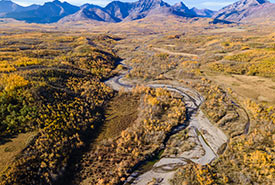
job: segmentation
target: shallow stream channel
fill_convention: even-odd
[[[175,174],[177,169],[185,165],[189,162],[192,162],[197,164],[206,165],[216,158],[218,149],[228,140],[227,136],[218,128],[211,124],[208,119],[200,109],[201,104],[204,102],[204,98],[195,90],[188,88],[163,84],[151,83],[147,85],[152,88],[162,88],[178,93],[185,101],[187,112],[187,118],[184,123],[174,128],[164,141],[164,148],[156,154],[154,158],[144,162],[139,165],[130,176],[124,184],[125,185],[133,184],[138,185],[144,185],[152,183],[157,184],[166,185],[170,184],[169,182]],[[118,75],[104,82],[116,90],[123,88],[130,91],[134,86],[129,82],[123,81],[123,77],[130,72],[131,68],[127,68],[130,69],[119,76]],[[182,137],[182,132],[188,133],[189,139],[187,142],[193,143],[193,147],[189,151],[181,150],[183,144],[185,139]],[[173,148],[178,149],[176,154],[167,152],[173,150]],[[167,143],[174,143],[178,143],[172,147]]]

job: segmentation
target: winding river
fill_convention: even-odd
[[[188,126],[190,132],[189,135],[192,135],[197,138],[197,144],[201,147],[194,147],[191,151],[179,153],[175,156],[172,155],[163,157],[156,162],[149,170],[141,173],[138,170],[133,172],[131,176],[127,180],[124,185],[129,184],[145,185],[153,181],[155,181],[159,184],[165,185],[169,184],[169,180],[173,178],[177,169],[191,161],[198,164],[204,165],[209,163],[217,157],[217,151],[223,144],[227,142],[228,138],[221,130],[210,123],[210,122],[200,109],[201,104],[204,102],[204,98],[196,91],[193,89],[188,88],[179,86],[173,86],[166,84],[150,83],[146,85],[152,88],[163,88],[177,93],[181,95],[184,100],[186,104],[187,114],[187,121],[183,124],[178,126],[171,131],[171,136],[177,134]],[[129,67],[122,63],[129,70],[119,75],[121,76],[116,76],[104,82],[115,90],[119,90],[122,88],[129,91],[135,86],[127,81],[123,81],[124,76],[130,72],[132,68]],[[204,156],[200,153],[199,148],[202,148],[204,151]],[[201,131],[203,130],[206,134],[202,134]]]

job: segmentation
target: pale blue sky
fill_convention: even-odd
[[[214,10],[217,10],[227,5],[237,1],[238,0],[183,0],[184,3],[190,8],[194,7],[201,8],[206,8]],[[96,4],[102,6],[104,6],[113,0],[65,0],[68,2],[75,5],[81,5],[87,3]],[[15,2],[21,5],[39,4],[42,4],[47,1],[52,1],[50,0],[12,0]],[[166,2],[170,4],[174,4],[180,2],[180,0],[163,0]],[[122,0],[120,1],[129,2],[133,2],[138,0]],[[271,0],[271,2],[275,3],[275,0]]]

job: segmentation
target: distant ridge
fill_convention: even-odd
[[[37,9],[40,6],[38,5],[33,5],[26,7],[21,6],[9,0],[1,0],[0,3],[0,16],[4,16],[8,13],[13,12],[19,12],[31,10]]]
[[[17,20],[20,20],[25,21],[29,23],[51,23],[56,22],[62,18],[66,16],[74,13],[78,11],[79,11],[80,8],[76,6],[70,4],[66,2],[61,3],[59,0],[55,0],[51,2],[46,2],[44,5],[36,7],[36,8],[31,10],[15,11],[8,13],[4,16],[2,17],[9,18],[13,18]]]
[[[171,6],[167,3],[161,0],[140,0],[134,4],[133,8],[132,8],[128,17],[126,17],[126,21],[130,21],[139,19],[144,18],[151,14],[165,14],[169,12]]]
[[[213,11],[209,9],[198,9],[194,7],[190,10],[194,13],[193,14],[203,17],[212,17],[216,12],[217,14],[217,11]]]
[[[256,19],[263,21],[266,20],[271,19],[275,20],[275,4],[268,2],[270,1],[264,0],[241,0],[239,1],[234,3],[223,8],[219,11],[213,16],[214,19],[218,19],[236,22],[252,22]]]
[[[172,5],[169,4],[162,0],[139,0],[135,2],[129,2],[113,1],[105,7],[101,7],[97,5],[89,4],[85,4],[81,6],[75,6],[65,2],[61,2],[58,0],[47,2],[42,5],[33,5],[26,7],[21,6],[9,0],[0,0],[0,18],[11,18],[29,23],[53,23],[57,22],[61,23],[83,21],[96,21],[116,23],[119,22],[127,22],[153,16],[155,18],[163,16],[166,17],[173,16],[187,18],[192,18],[196,17],[203,18],[212,18],[215,20],[211,23],[221,23],[244,22],[254,22],[275,21],[275,5],[266,0],[241,0],[225,7],[218,11],[218,12],[207,9],[200,9],[194,8],[190,9],[182,2]]]
[[[65,17],[58,22],[68,22],[83,21],[92,20],[96,21],[111,22],[118,22],[118,19],[112,16],[108,13],[102,8],[96,5],[88,4],[84,5],[86,6],[82,6],[82,8],[78,11],[75,13]]]
[[[90,6],[84,7],[78,12],[72,15],[66,17],[60,20],[60,22],[66,22],[86,20],[92,20],[108,22],[118,22],[125,21],[123,22],[131,21],[144,18],[148,16],[159,15],[171,15],[183,17],[198,17],[196,16],[202,17],[201,15],[197,15],[195,11],[191,10],[182,2],[179,3],[172,6],[165,2],[161,0],[139,0],[139,1],[131,3],[126,2],[114,1],[110,3],[104,8],[98,7],[93,7],[96,5],[90,5],[94,8],[90,8]],[[213,14],[210,15],[205,13],[203,17],[211,17]],[[87,16],[92,15],[94,16]]]
[[[128,17],[130,12],[135,5],[134,3],[130,3],[117,1],[114,1],[110,3],[104,8],[104,12],[105,11],[111,15],[112,17],[116,17],[118,21],[119,22]]]
[[[0,18],[12,18],[17,20],[24,21],[30,23],[49,23],[62,22],[87,21],[91,21],[114,22],[131,21],[144,18],[148,16],[161,15],[170,15],[182,17],[211,17],[213,11],[207,10],[190,9],[182,2],[179,3],[172,6],[162,0],[139,0],[135,2],[128,2],[114,1],[110,3],[105,7],[101,7],[96,5],[90,4],[85,4],[79,7],[70,4],[66,2],[61,2],[58,0],[51,1],[46,3],[42,5],[32,5],[28,7],[24,7],[17,4],[9,0],[0,0]]]

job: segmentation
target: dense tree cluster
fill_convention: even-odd
[[[96,126],[102,123],[104,113],[102,109],[108,99],[113,95],[113,91],[101,81],[110,76],[118,57],[111,51],[110,47],[113,42],[111,37],[92,35],[86,37],[70,36],[61,36],[57,33],[30,33],[25,35],[17,34],[10,36],[5,36],[0,40],[3,44],[0,53],[2,58],[1,67],[5,65],[12,66],[15,70],[5,70],[1,72],[0,93],[0,138],[13,136],[21,132],[26,132],[34,130],[38,131],[37,135],[4,172],[0,178],[0,184],[51,184],[64,172],[71,154],[76,150],[84,146],[85,142],[84,135],[88,134],[92,135],[97,132]]]
[[[184,102],[180,99],[175,99],[173,93],[167,91],[163,89],[153,89],[141,87],[137,87],[132,93],[141,95],[138,120],[125,130],[117,137],[104,140],[93,148],[83,159],[82,164],[82,170],[78,178],[76,183],[83,181],[93,184],[116,184],[125,181],[134,166],[147,159],[161,149],[164,140],[167,134],[171,131],[172,127],[184,122],[186,112]]]

